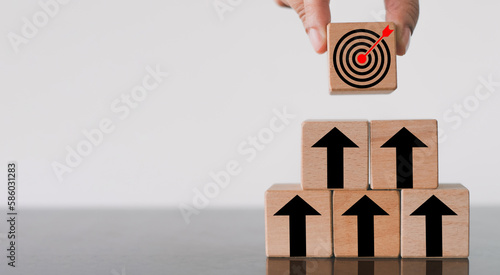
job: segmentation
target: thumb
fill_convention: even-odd
[[[327,35],[326,30],[327,24],[331,23],[331,16],[329,4],[330,0],[304,0],[305,18],[304,26],[309,37],[311,43],[315,51],[320,54],[324,53],[327,49]]]
[[[397,38],[396,36],[397,44],[396,51],[398,55],[404,55],[407,51],[410,43],[410,39],[413,32],[416,26],[418,20],[419,12],[419,4],[418,0],[385,0],[386,14],[386,21],[393,22],[396,24],[397,32]]]
[[[276,0],[280,5],[289,6],[294,9],[302,21],[307,34],[308,34],[310,41],[315,51],[320,54],[325,52],[327,48],[327,43],[326,26],[331,20],[329,5],[330,0]]]

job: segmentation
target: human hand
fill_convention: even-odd
[[[327,44],[326,27],[331,21],[331,17],[329,5],[330,0],[274,0],[280,6],[293,8],[297,13],[302,21],[307,34],[315,51],[320,54],[324,53],[327,49]],[[396,39],[397,43],[396,50],[397,55],[404,55],[407,51],[410,43],[410,39],[418,20],[419,12],[419,4],[418,0],[385,0],[386,14],[386,21],[395,23],[397,30],[397,35]]]

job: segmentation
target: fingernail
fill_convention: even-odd
[[[317,52],[319,52],[323,46],[324,40],[324,38],[318,30],[314,28],[310,28],[308,34],[309,38],[314,50]]]
[[[404,34],[408,37],[407,40],[405,51],[405,55],[407,53],[410,45],[411,37],[411,32],[409,28],[406,28],[405,31],[406,34]]]

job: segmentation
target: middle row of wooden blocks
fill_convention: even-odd
[[[339,189],[362,190],[368,189],[369,166],[368,161],[370,151],[371,177],[371,189],[423,188],[438,188],[438,143],[437,120],[384,120],[378,121],[307,121],[303,122],[302,139],[302,188],[307,189]]]

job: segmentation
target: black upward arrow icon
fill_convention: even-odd
[[[374,215],[390,215],[368,197],[365,195],[342,215],[345,216],[357,216],[358,244],[358,257],[374,257]]]
[[[311,215],[322,215],[318,212],[300,197],[297,195],[291,200],[277,212],[273,216],[289,216],[289,232],[290,254],[291,257],[297,257],[306,256],[306,216]]]
[[[413,188],[413,147],[428,147],[409,131],[404,127],[402,129],[381,146],[381,148],[396,148],[396,160],[397,182],[397,188]],[[407,167],[407,171],[404,170],[405,166]]]
[[[352,141],[339,130],[335,127],[312,146],[316,148],[327,148],[327,188],[344,188],[344,148],[349,147],[360,148]]]
[[[436,196],[432,195],[431,197],[412,213],[411,216],[425,216],[426,232],[426,257],[442,257],[443,242],[442,241],[442,216],[447,215],[458,215],[440,200]]]

